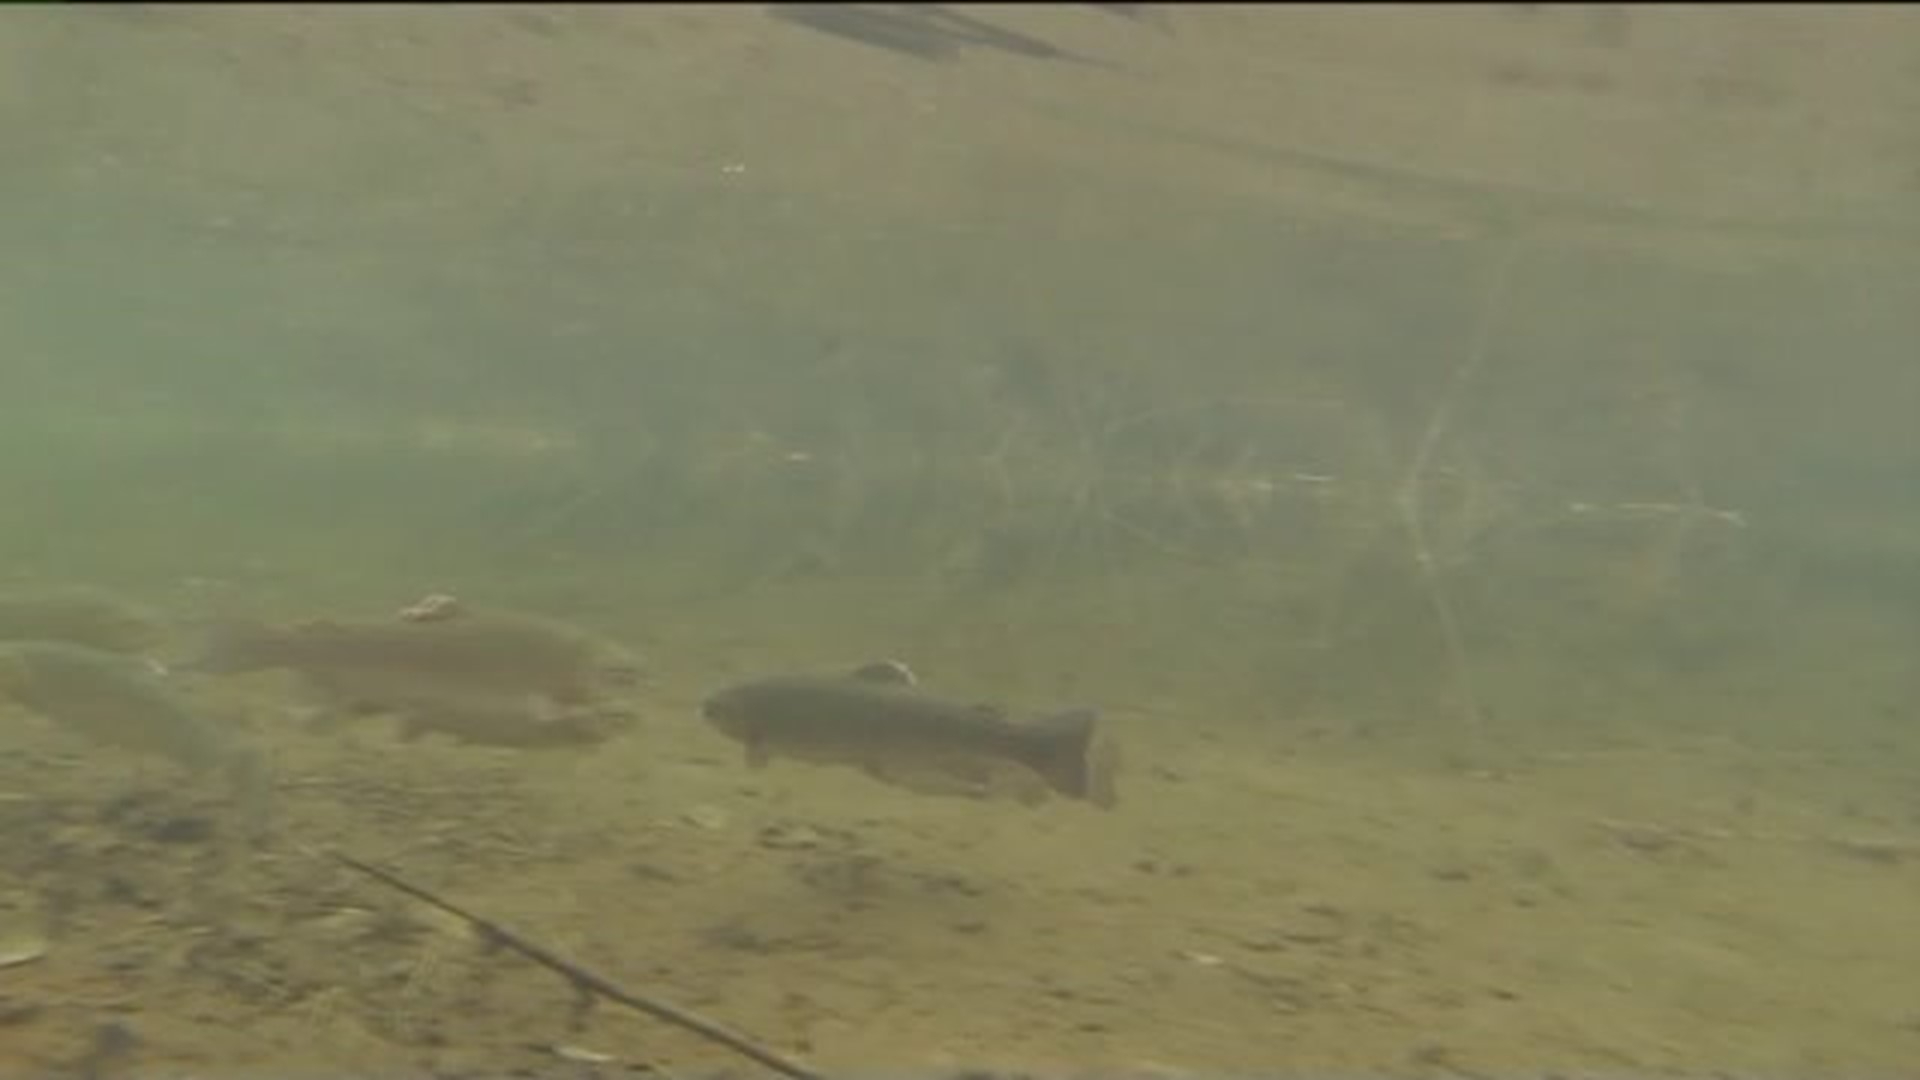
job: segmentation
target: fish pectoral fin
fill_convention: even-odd
[[[861,770],[872,779],[883,784],[922,795],[984,799],[992,797],[993,789],[987,777],[966,766],[952,763],[893,764],[871,761],[862,763]]]

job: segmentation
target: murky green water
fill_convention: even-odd
[[[1101,705],[1128,749],[1125,812],[1064,825],[1081,861],[1060,869],[1018,817],[984,810],[1009,839],[966,847],[971,810],[781,773],[767,778],[782,818],[909,830],[917,859],[1032,887],[1057,912],[1103,888],[1124,897],[1099,934],[1044,949],[1048,916],[1018,913],[1010,942],[919,952],[918,900],[868,896],[833,927],[873,950],[854,959],[763,958],[824,986],[804,1024],[678,937],[679,976],[838,1067],[966,1061],[962,1029],[1028,1063],[1688,1068],[1876,1067],[1920,1054],[1910,934],[1868,944],[1920,873],[1914,652],[1920,583],[1914,198],[1821,194],[1765,214],[1740,201],[1809,169],[1809,147],[1781,141],[1778,176],[1648,167],[1643,191],[1525,188],[1560,149],[1514,135],[1526,100],[1572,109],[1563,91],[1506,87],[1488,126],[1394,131],[1351,54],[1348,104],[1392,145],[1452,145],[1472,176],[1301,150],[1246,42],[1290,15],[1045,9],[1030,28],[1120,63],[1104,72],[972,42],[943,60],[741,12],[507,11],[250,12],[132,6],[0,14],[0,120],[19,135],[0,221],[0,586],[93,582],[194,625],[211,615],[378,615],[434,591],[576,619],[644,649],[659,693],[650,727],[593,765],[498,759],[540,793],[514,820],[582,905],[637,829],[698,799],[702,822],[764,819],[690,706],[720,678],[897,656],[956,693]],[[51,1002],[16,1022],[42,1064],[81,1055],[93,1016],[83,985],[104,928],[4,973],[0,1002]],[[1336,922],[1373,903],[1420,929],[1297,935],[1249,960],[1179,929],[1316,907]],[[288,1060],[150,1004],[132,1023],[152,1061]],[[799,922],[750,842],[721,827],[679,878],[693,906],[735,873]],[[420,1064],[464,1037],[395,1030],[342,1037],[317,1060]],[[361,820],[311,793],[285,829],[327,827],[404,857],[407,822]],[[6,803],[78,821],[110,793],[40,783],[24,764]],[[1091,997],[1051,989],[1151,932],[1168,941]],[[477,759],[429,746],[388,780],[458,792]],[[357,751],[291,734],[279,752],[320,792]],[[34,889],[94,894],[94,873],[20,850]],[[894,1042],[853,1034],[879,986],[913,1007]],[[93,776],[155,783],[112,754],[54,740]],[[1130,882],[1176,851],[1218,887]],[[1164,994],[1169,1009],[1101,1018],[1102,995]],[[479,889],[491,866],[478,854],[434,864]],[[187,967],[155,981],[227,1008]],[[713,779],[655,775],[682,747]],[[0,743],[53,754],[0,713]],[[916,982],[886,945],[957,980]],[[532,1005],[525,1042],[566,1042]],[[385,992],[339,975],[349,1011]],[[1047,1001],[1070,1014],[1057,1027],[1021,1027]],[[1232,987],[1194,982],[1196,965],[1240,972]],[[1297,59],[1296,90],[1341,65]]]

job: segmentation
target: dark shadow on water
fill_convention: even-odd
[[[969,48],[993,50],[1033,59],[1088,64],[1101,63],[1060,48],[1046,40],[934,5],[785,4],[768,5],[769,16],[798,27],[928,61],[953,60]],[[1140,5],[1091,5],[1130,18],[1137,18]]]

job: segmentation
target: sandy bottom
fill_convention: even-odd
[[[1600,1068],[1862,1072],[1920,1061],[1920,948],[1910,898],[1920,893],[1911,781],[1894,766],[1771,753],[1724,740],[1539,757],[1495,771],[1426,767],[1341,739],[1199,736],[1164,717],[1125,719],[1127,763],[1118,810],[917,797],[838,770],[782,763],[756,773],[693,717],[702,679],[655,687],[645,726],[600,751],[527,753],[395,740],[377,724],[330,734],[278,731],[279,801],[268,841],[236,855],[222,807],[170,771],[14,724],[0,765],[0,903],[16,943],[42,932],[45,954],[0,969],[0,1067],[217,1074],[242,1069],[466,1072],[759,1069],[691,1035],[604,1003],[585,1010],[564,980],[486,942],[465,925],[315,854],[328,845],[391,869],[627,987],[705,1014],[829,1073],[865,1069],[1187,1070],[1332,1067],[1420,1072]]]
[[[585,1010],[567,983],[444,916],[316,853],[335,846],[472,908],[624,986],[694,1009],[831,1074],[876,1069],[1376,1070],[1393,1073],[1651,1069],[1825,1075],[1910,1072],[1920,1059],[1920,814],[1913,754],[1787,752],[1733,739],[1669,738],[1464,767],[1385,739],[1194,721],[1177,704],[1112,713],[1126,750],[1117,810],[920,798],[851,773],[791,764],[754,772],[695,715],[701,693],[788,648],[662,665],[641,729],[593,752],[521,753],[395,740],[377,724],[326,735],[275,722],[284,700],[253,699],[279,768],[276,812],[261,846],[239,849],[225,806],[179,774],[0,713],[0,1071],[222,1075],[702,1072],[758,1068],[683,1031],[603,1003]],[[1793,185],[1769,180],[1786,129],[1643,92],[1633,51],[1581,42],[1582,22],[1489,11],[1446,50],[1317,13],[1269,24],[1222,5],[1163,26],[1065,6],[1029,27],[1119,66],[1040,69],[1015,55],[925,65],[760,16],[501,12],[496,24],[390,11],[367,23],[275,11],[133,5],[76,46],[48,29],[15,45],[26,71],[72,79],[74,149],[37,154],[59,191],[124,160],[143,198],[176,198],[225,230],[258,188],[274,229],[344,203],[361,215],[326,220],[353,267],[393,243],[444,260],[443,242],[543,208],[611,190],[714,191],[692,230],[712,252],[690,266],[665,255],[680,288],[793,311],[877,292],[895,276],[824,273],[815,231],[780,259],[735,194],[869,208],[874,230],[900,219],[1056,224],[1059,206],[1126,207],[1090,236],[1132,236],[1139,193],[1168,190],[1274,202],[1389,203],[1464,180],[1675,207],[1758,191],[1728,214],[1780,210]],[[1545,82],[1562,60],[1584,90],[1543,89],[1538,111],[1503,104],[1515,80]],[[1845,157],[1827,165],[1835,200],[1880,197],[1893,180],[1841,184]],[[1672,152],[1621,156],[1593,131],[1624,133]],[[329,523],[323,567],[357,562]],[[944,293],[897,320],[951,319]],[[1068,259],[1039,278],[1067,284],[1086,268]],[[1699,48],[1667,49],[1689,77]],[[118,502],[104,536],[132,532]],[[61,504],[61,545],[79,540]]]

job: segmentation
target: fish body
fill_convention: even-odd
[[[20,641],[0,643],[0,696],[98,741],[165,757],[196,771],[224,763],[229,747],[222,734],[174,694],[152,667],[137,659],[62,641]]]
[[[1012,765],[1040,778],[1053,793],[1108,808],[1114,801],[1109,761],[1096,741],[1098,715],[1090,708],[1020,719],[999,706],[945,699],[920,690],[898,664],[876,664],[842,676],[780,675],[752,680],[721,690],[703,702],[703,715],[717,730],[742,744],[748,763],[759,768],[775,757],[856,767],[881,780],[925,792],[930,779],[943,779],[959,787],[983,783],[996,771]]]
[[[65,587],[34,590],[0,595],[0,640],[65,642],[110,652],[131,654],[149,651],[159,644],[163,635],[158,621],[141,608],[114,595],[89,588]]]
[[[397,717],[399,737],[408,742],[431,734],[469,745],[526,750],[588,746],[604,742],[631,727],[634,717],[631,711],[616,703],[560,704],[538,696],[520,699],[462,695],[431,695],[411,694],[388,698],[370,706],[373,710]]]
[[[222,774],[248,808],[258,809],[267,785],[264,759],[234,733],[214,725],[177,694],[152,665],[139,659],[62,641],[17,641],[0,643],[0,700],[7,700],[94,741],[170,760],[197,774]]]
[[[435,733],[471,745],[518,749],[591,746],[605,741],[626,728],[631,716],[619,709],[603,706],[552,707],[542,702],[510,703],[472,703],[424,702],[402,712],[401,735],[408,740]]]
[[[442,692],[521,699],[532,695],[568,705],[589,702],[610,685],[632,679],[632,663],[596,638],[577,629],[540,618],[504,612],[474,612],[439,621],[379,620],[320,620],[281,626],[258,623],[229,623],[215,628],[201,658],[188,667],[217,675],[280,669],[295,671],[329,687],[331,692],[379,701],[416,693]]]

